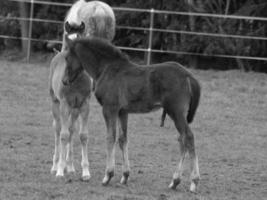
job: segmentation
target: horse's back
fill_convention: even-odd
[[[61,99],[65,99],[70,106],[73,107],[79,107],[85,100],[85,99],[89,98],[91,93],[92,87],[91,78],[83,71],[71,85],[65,86],[62,81],[65,72],[66,64],[65,58],[66,54],[66,52],[60,52],[56,55],[55,55],[51,62],[50,67],[49,86],[51,99],[54,100],[60,101]]]

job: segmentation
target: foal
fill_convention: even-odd
[[[183,164],[186,153],[189,153],[191,165],[191,181],[190,190],[195,193],[200,177],[198,163],[194,142],[194,136],[188,124],[192,122],[199,103],[200,95],[200,86],[198,82],[189,71],[179,64],[174,62],[168,62],[144,67],[133,63],[117,48],[106,41],[97,38],[87,39],[79,39],[72,41],[66,38],[69,48],[67,56],[67,65],[63,80],[64,84],[72,84],[76,79],[76,74],[85,69],[96,82],[95,96],[103,109],[103,114],[107,129],[107,162],[103,185],[107,185],[114,175],[115,163],[115,148],[117,120],[119,121],[119,146],[122,151],[123,165],[123,175],[121,181],[122,184],[126,184],[129,176],[130,170],[128,155],[127,128],[128,113],[146,113],[158,108],[162,107],[171,118],[180,134],[179,140],[181,152],[181,157],[169,188],[175,188],[180,183],[183,169]]]
[[[91,93],[91,81],[87,73],[81,71],[76,75],[76,79],[71,85],[67,86],[63,85],[62,80],[66,66],[66,52],[59,52],[52,60],[50,65],[49,86],[50,94],[52,102],[53,125],[55,129],[55,150],[53,158],[53,165],[51,169],[51,173],[56,173],[56,176],[64,176],[64,170],[67,169],[67,172],[73,172],[75,171],[73,163],[73,154],[72,137],[76,129],[75,123],[79,117],[80,127],[79,134],[82,147],[82,159],[81,163],[82,167],[82,180],[89,180],[90,178],[89,166],[87,149],[88,133],[89,100]]]

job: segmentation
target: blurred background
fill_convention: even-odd
[[[155,63],[170,60],[175,60],[191,68],[224,70],[231,69],[240,69],[246,71],[254,71],[267,72],[267,0],[148,0],[102,0],[114,8],[117,23],[116,36],[113,42],[127,52],[131,58],[141,63]],[[63,20],[69,8],[76,1],[70,0],[1,0],[0,5],[0,47],[1,59],[8,59],[16,57],[30,59],[36,55],[51,55],[54,48],[60,49],[63,31]],[[152,49],[151,54],[146,50],[150,47]],[[151,12],[152,7],[155,11]]]

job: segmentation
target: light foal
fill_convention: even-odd
[[[87,144],[88,144],[88,126],[89,104],[91,93],[91,78],[84,72],[79,72],[73,84],[67,86],[62,83],[64,73],[66,66],[66,52],[59,52],[52,60],[50,65],[49,88],[52,105],[53,125],[55,129],[55,147],[53,159],[53,164],[51,169],[51,173],[56,173],[57,178],[64,176],[64,170],[66,169],[68,173],[76,171],[73,164],[73,135],[79,128],[79,133],[82,150],[82,159],[81,163],[82,169],[82,180],[90,180]]]

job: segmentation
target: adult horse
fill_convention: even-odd
[[[95,36],[107,39],[108,41],[112,41],[115,35],[115,25],[116,25],[114,12],[111,7],[107,4],[103,2],[99,1],[93,1],[87,2],[84,0],[80,0],[73,4],[66,16],[65,20],[64,27],[63,41],[62,50],[66,49],[65,35],[68,35],[73,38],[78,37],[82,37]]]
[[[53,125],[55,129],[55,150],[53,158],[53,165],[51,169],[51,173],[56,173],[56,176],[64,176],[64,170],[67,169],[67,172],[74,172],[73,157],[72,136],[76,129],[75,124],[78,118],[80,127],[79,134],[82,147],[82,180],[89,180],[90,176],[87,148],[88,132],[89,101],[91,92],[91,80],[87,73],[83,71],[76,75],[75,80],[72,85],[68,86],[63,85],[62,81],[66,66],[66,52],[58,52],[56,56],[52,60],[50,65],[49,86],[50,95],[52,103]]]
[[[118,119],[120,125],[118,142],[123,156],[123,175],[121,181],[122,184],[126,184],[129,176],[130,170],[128,157],[127,130],[128,113],[146,113],[158,108],[162,107],[172,119],[180,135],[179,139],[181,152],[181,157],[171,183],[169,187],[174,189],[180,183],[183,169],[183,163],[187,151],[190,157],[191,171],[191,181],[190,190],[195,193],[200,177],[198,163],[194,142],[194,136],[189,126],[193,119],[199,103],[200,95],[200,86],[198,81],[194,78],[192,74],[181,65],[174,62],[167,62],[144,67],[133,63],[117,48],[111,44],[99,38],[83,39],[77,39],[73,41],[66,38],[69,48],[67,56],[67,65],[63,81],[67,85],[72,85],[76,79],[78,73],[85,69],[96,82],[95,96],[102,107],[107,130],[107,164],[104,178],[102,183],[106,186],[114,175],[115,163],[116,124]]]

